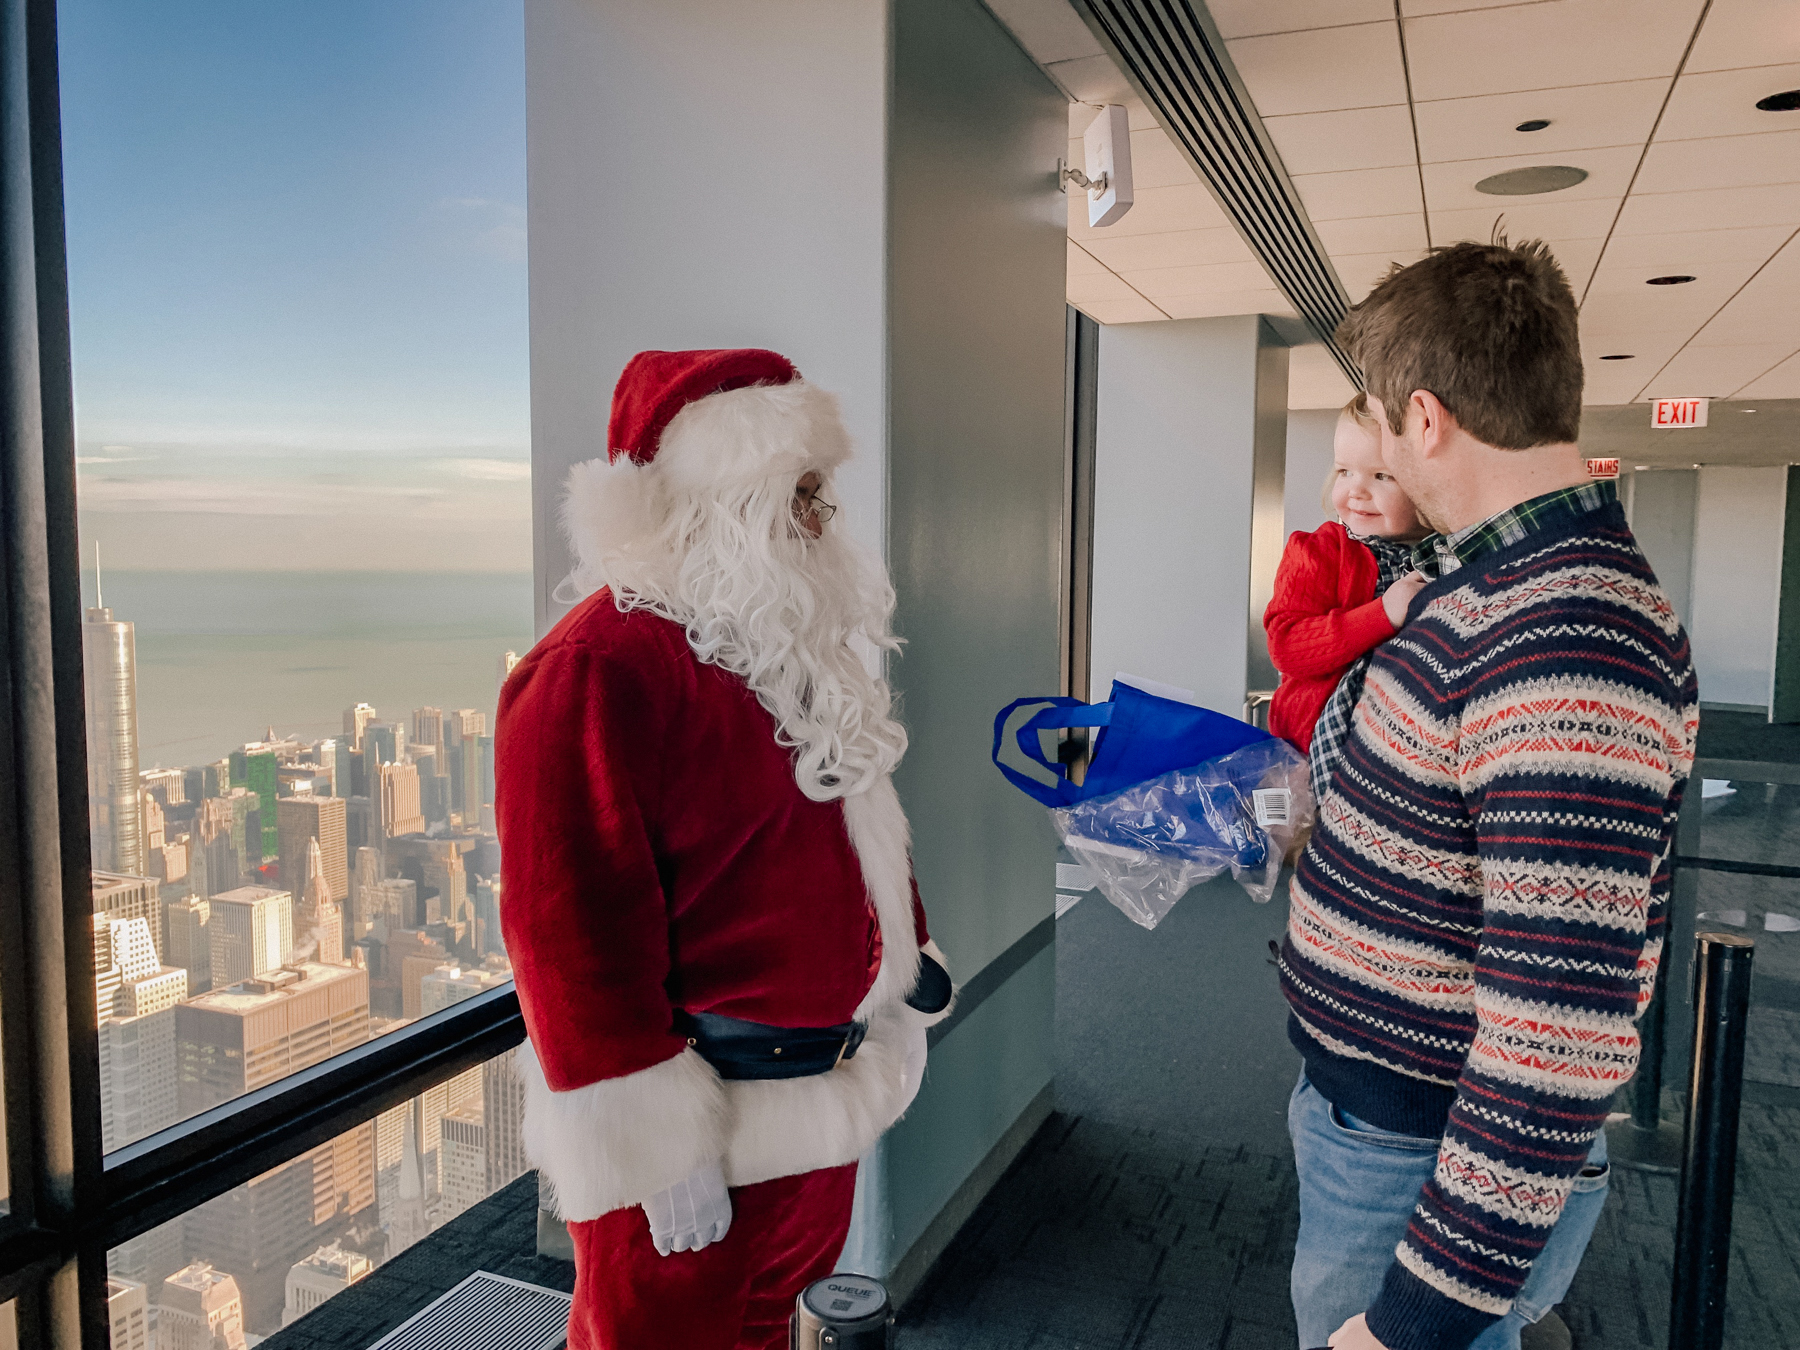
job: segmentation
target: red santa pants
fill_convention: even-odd
[[[788,1324],[798,1293],[813,1281],[830,1274],[847,1238],[857,1165],[851,1164],[732,1189],[733,1218],[726,1238],[697,1252],[657,1254],[642,1208],[635,1206],[569,1225],[576,1252],[576,1283],[567,1350],[781,1350],[788,1345]]]

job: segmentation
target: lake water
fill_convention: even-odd
[[[272,573],[107,572],[104,598],[116,617],[136,624],[140,764],[145,768],[187,766],[221,757],[244,742],[262,739],[267,729],[308,739],[341,734],[343,710],[358,702],[372,703],[382,718],[407,722],[416,707],[475,708],[487,713],[491,732],[503,652],[523,654],[533,642],[532,580],[529,575],[434,573]]]

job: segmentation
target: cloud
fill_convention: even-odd
[[[453,245],[464,251],[479,253],[507,262],[522,262],[526,260],[527,218],[525,209],[515,204],[488,198],[461,197],[440,199],[437,210],[451,219],[455,230]]]
[[[489,458],[457,458],[438,461],[446,470],[461,477],[484,481],[502,481],[506,482],[529,481],[531,474],[531,465],[526,461]]]

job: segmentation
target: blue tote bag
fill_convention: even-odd
[[[1207,709],[1152,694],[1115,680],[1107,703],[1089,705],[1065,696],[1021,698],[1006,706],[995,718],[992,760],[1009,782],[1048,807],[1060,808],[1119,791],[1178,769],[1191,767],[1271,737],[1258,727]],[[1038,732],[1076,727],[1101,728],[1084,782],[1078,786],[1069,779],[1066,767],[1045,758]],[[1007,720],[1017,709],[1038,704],[1046,705],[1022,724],[1014,736],[1021,753],[1056,777],[1055,784],[1046,784],[1001,762],[1000,755]]]

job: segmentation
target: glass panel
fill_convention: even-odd
[[[104,1135],[108,1151],[511,978],[498,929],[498,851],[492,815],[492,730],[499,679],[533,639],[524,266],[523,20],[515,0],[432,0],[249,6],[205,0],[164,12],[117,0],[65,0],[60,12],[83,575]]]
[[[524,1101],[509,1051],[108,1252],[109,1289],[116,1309],[141,1306],[157,1346],[244,1346],[279,1330],[455,1220],[527,1171],[519,1138]],[[476,1214],[461,1242],[478,1244],[486,1219]],[[535,1209],[537,1189],[528,1182],[522,1204]],[[115,1312],[114,1348],[133,1343],[119,1340],[120,1313]],[[205,1325],[208,1335],[182,1340]]]
[[[1700,788],[1702,795],[1701,856],[1712,858],[1792,866],[1800,863],[1800,786],[1736,780],[1703,780]]]
[[[1749,1026],[1745,1049],[1745,1081],[1800,1088],[1800,880],[1701,871],[1698,875],[1698,930],[1743,933],[1756,941]]]

